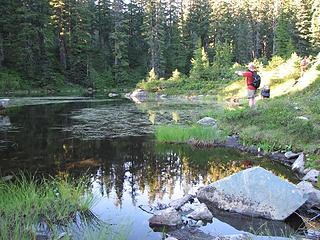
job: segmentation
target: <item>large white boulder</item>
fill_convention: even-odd
[[[254,167],[242,171],[220,180],[200,189],[197,194],[198,199],[212,205],[214,207],[221,209],[239,213],[246,215],[253,216],[262,217],[274,220],[283,220],[285,219],[306,202],[307,198],[297,187],[297,186],[282,179],[276,176],[272,173],[260,167]]]

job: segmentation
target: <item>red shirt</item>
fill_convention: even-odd
[[[253,75],[251,71],[245,71],[247,72],[243,72],[242,75],[243,76],[246,78],[247,88],[248,89],[252,90],[256,90],[256,88],[252,85],[253,83]]]

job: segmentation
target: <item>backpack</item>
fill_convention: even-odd
[[[259,74],[255,71],[251,71],[252,73],[253,81],[252,86],[253,86],[257,89],[260,87],[261,79],[260,75],[257,75]]]

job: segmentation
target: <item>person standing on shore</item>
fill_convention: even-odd
[[[307,69],[309,64],[309,60],[307,56],[305,56],[300,63],[300,77],[302,77],[304,73]]]
[[[236,71],[235,73],[241,76],[245,77],[247,89],[247,97],[249,101],[249,105],[250,107],[254,107],[256,103],[256,102],[255,98],[257,89],[253,84],[254,78],[253,76],[256,72],[254,64],[252,62],[248,64],[248,70],[246,71]]]

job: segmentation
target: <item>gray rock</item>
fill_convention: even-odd
[[[305,206],[308,208],[316,207],[320,209],[320,191],[314,188],[312,184],[311,183],[306,181],[303,181],[298,184],[297,185],[298,188],[306,195],[307,199]]]
[[[179,240],[176,238],[172,237],[169,237],[165,238],[165,240]]]
[[[270,172],[260,167],[254,167],[239,172],[230,176],[213,183],[199,190],[197,196],[200,201],[208,202],[217,208],[252,216],[258,216],[275,220],[284,220],[296,210],[305,203],[307,199],[299,189],[293,184],[283,180]]]
[[[212,214],[204,203],[202,203],[199,207],[189,214],[186,216],[195,220],[199,220],[212,221],[213,216]]]
[[[9,181],[13,179],[15,177],[12,175],[8,175],[6,176],[1,178],[2,181]]]
[[[187,194],[183,197],[175,200],[170,203],[169,202],[169,206],[177,210],[179,209],[193,197],[189,194]]]
[[[137,101],[143,101],[147,99],[148,97],[148,92],[141,89],[137,89],[135,90],[130,94],[130,98]]]
[[[169,227],[176,227],[180,225],[182,225],[182,219],[179,213],[173,208],[167,208],[167,209],[159,211],[153,216],[149,219],[149,225],[152,227],[166,226]]]
[[[297,159],[295,161],[292,166],[292,170],[296,171],[301,174],[303,174],[305,161],[305,157],[304,153],[301,153]]]
[[[315,230],[309,229],[308,228],[306,236],[308,240],[309,239],[315,239],[319,240],[320,238],[320,232],[319,230]]]
[[[316,183],[318,182],[318,180],[320,172],[317,170],[313,169],[311,170],[304,176],[302,180],[307,181],[308,181]]]
[[[246,240],[253,239],[253,234],[252,236],[248,234],[231,234],[233,235],[229,235],[214,237],[213,240]]]
[[[216,126],[216,122],[213,118],[207,117],[205,117],[203,118],[197,122],[198,124],[206,126]]]
[[[313,170],[309,168],[305,168],[307,169],[304,169],[303,174],[307,174],[310,170]]]
[[[130,99],[132,99],[130,97],[131,93],[125,93],[124,96],[125,98]]]
[[[115,93],[110,93],[109,92],[108,97],[112,98],[113,97],[117,97],[119,95]]]
[[[299,154],[300,153],[294,153],[291,151],[289,151],[284,154],[287,159],[291,159],[298,158]]]
[[[295,118],[302,120],[307,121],[309,120],[307,117],[303,116],[299,116]]]
[[[196,226],[199,226],[200,227],[204,225],[204,222],[201,220],[200,220],[196,222]]]
[[[0,99],[0,108],[6,108],[8,106],[10,99]]]

